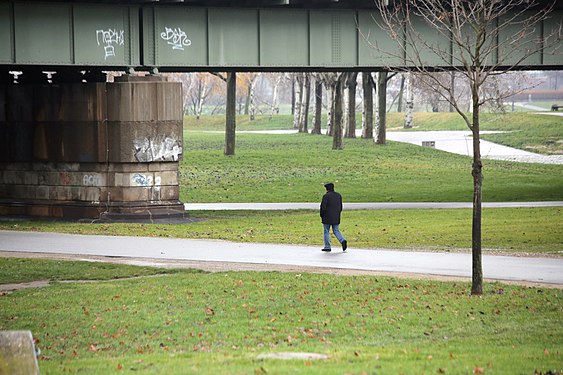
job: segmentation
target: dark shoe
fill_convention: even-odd
[[[331,252],[331,249],[329,248],[323,248],[322,251],[325,252]]]
[[[342,243],[342,247],[343,251],[346,251],[347,247],[347,242],[345,239]]]

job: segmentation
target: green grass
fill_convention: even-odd
[[[123,265],[118,265],[110,263],[96,262],[81,262],[33,259],[7,258],[0,258],[0,284],[29,282],[36,280],[49,280],[53,281],[68,280],[106,280],[175,273],[178,270],[170,269],[159,269],[151,267],[146,267]]]
[[[250,121],[249,115],[238,115],[236,118],[236,130],[264,130],[293,129],[292,115],[276,115],[271,118],[266,115],[257,115],[254,121]],[[225,126],[225,115],[209,115],[207,116],[201,116],[199,120],[194,116],[184,116],[184,126],[187,131],[219,131],[224,132]]]
[[[223,155],[224,135],[216,133],[186,132],[184,158],[180,165],[180,199],[184,202],[319,202],[324,189],[323,184],[331,180],[347,202],[463,201],[470,202],[472,198],[473,183],[471,173],[471,158],[413,145],[391,142],[384,146],[375,145],[373,141],[361,139],[345,139],[343,151],[332,151],[332,139],[326,136],[303,134],[277,135],[249,134],[237,134],[237,144],[236,155],[229,157]],[[563,166],[484,160],[483,201],[528,201],[563,200]]]
[[[208,239],[220,239],[238,242],[270,243],[316,245],[322,245],[322,229],[317,211],[298,210],[294,211],[241,211],[189,212],[190,216],[201,221],[185,224],[137,224],[129,223],[97,224],[25,221],[19,222],[0,221],[0,230],[60,232],[79,234],[93,234]],[[424,210],[396,210],[344,211],[341,228],[352,248],[378,248],[451,251],[468,250],[471,246],[471,209],[428,209]],[[563,208],[559,207],[544,208],[529,208],[485,209],[483,215],[483,231],[482,240],[484,252],[510,252],[562,254],[563,248]]]
[[[0,330],[31,330],[41,350],[39,365],[43,374],[68,373],[106,374],[110,373],[175,374],[197,373],[202,374],[420,374],[472,374],[531,374],[535,371],[561,370],[563,333],[561,290],[486,284],[483,297],[468,297],[469,284],[411,280],[382,277],[256,272],[200,274],[181,272],[155,278],[141,278],[107,282],[55,284],[47,288],[22,290],[0,297]],[[310,352],[326,354],[330,359],[323,361],[289,360],[257,360],[259,354],[276,352]]]
[[[116,373],[171,374],[420,374],[525,374],[562,372],[563,312],[561,289],[544,289],[486,283],[483,297],[469,297],[469,284],[380,277],[258,272],[196,273],[191,270],[168,270],[96,263],[0,258],[0,284],[45,279],[56,281],[49,287],[0,295],[0,330],[31,330],[41,350],[40,367],[42,374],[75,373],[100,374]],[[329,138],[303,135],[282,136],[238,135],[237,156],[227,158],[222,155],[222,134],[186,133],[186,155],[181,167],[183,194],[190,201],[320,201],[323,181],[334,180],[347,201],[471,201],[470,159],[417,147],[392,143],[380,148],[365,140],[345,140],[345,151],[331,152]],[[239,241],[320,244],[320,226],[317,211],[253,212],[191,212],[200,222],[179,225],[139,224],[88,224],[32,221],[0,221],[0,229],[50,231],[91,234],[157,236],[191,238],[222,238]],[[342,228],[353,246],[452,250],[469,247],[471,210],[345,211]],[[563,246],[562,208],[484,209],[483,247],[503,251],[560,252]],[[562,200],[562,167],[485,161],[485,200]],[[314,352],[329,355],[327,361],[292,361],[258,360],[257,355],[275,352]],[[56,280],[105,280],[91,283],[60,283]]]

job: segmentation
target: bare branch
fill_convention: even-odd
[[[224,73],[209,72],[210,74],[219,78],[225,82],[227,82],[227,76],[225,75],[222,74]]]

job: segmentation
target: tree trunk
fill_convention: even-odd
[[[249,115],[250,104],[251,96],[251,85],[249,84],[247,89],[247,93],[244,106],[244,115]]]
[[[270,115],[269,119],[271,120],[272,119],[274,114],[279,114],[278,93],[279,87],[283,76],[280,72],[276,77],[274,81],[274,85],[273,90],[271,108]]]
[[[412,77],[410,72],[408,75],[406,85],[406,103],[405,114],[404,129],[408,129],[412,128],[413,124],[414,101],[414,97],[412,87]]]
[[[343,116],[342,99],[343,88],[342,90],[343,83],[341,78],[338,78],[334,90],[334,101],[333,105],[334,111],[334,122],[332,127],[333,129],[333,150],[343,150],[342,137],[342,118]]]
[[[331,84],[327,87],[327,97],[328,103],[327,107],[329,112],[328,111],[327,118],[327,129],[326,133],[329,137],[333,135],[334,113],[334,104],[335,86],[333,83],[329,83]]]
[[[364,101],[363,102],[363,108],[362,131],[362,138],[367,139],[373,137],[373,82],[371,77],[371,73],[367,72],[362,72],[362,85]]]
[[[294,92],[295,96],[294,104],[293,117],[293,129],[299,129],[300,121],[301,116],[302,106],[303,86],[302,73],[295,73],[294,88],[295,88]]]
[[[473,124],[472,132],[473,138],[473,159],[472,174],[474,183],[473,200],[472,235],[472,282],[471,295],[483,295],[483,289],[482,255],[481,236],[482,208],[482,184],[483,180],[482,169],[482,164],[480,152],[480,133],[479,106],[474,104],[473,107],[473,116],[472,120]],[[473,100],[475,104],[478,100],[478,95],[477,101]]]
[[[256,73],[258,74],[253,75],[249,85],[249,90],[248,97],[250,98],[249,103],[249,109],[250,121],[254,121],[256,115],[257,109],[255,93],[256,85],[258,82],[258,80],[260,73]]]
[[[201,116],[203,110],[203,106],[206,94],[205,91],[205,86],[201,79],[199,79],[198,85],[197,100],[194,111],[197,119],[199,120]]]
[[[304,73],[304,85],[303,83],[304,92],[302,95],[303,101],[302,101],[300,121],[299,128],[299,132],[308,133],[308,121],[309,113],[311,84],[310,81],[310,73]]]
[[[236,120],[236,72],[228,72],[226,81],[227,87],[226,119],[225,143],[224,155],[234,155],[235,153]]]
[[[322,109],[322,89],[323,83],[318,78],[315,82],[315,113],[312,134],[321,134]]]
[[[291,115],[294,115],[295,105],[295,76],[294,74],[290,74],[291,80]]]
[[[450,93],[449,108],[449,112],[455,112],[455,109],[453,103],[455,103],[455,72],[450,72],[450,88],[451,86]]]
[[[400,89],[398,96],[397,112],[402,112],[403,110],[403,96],[405,85],[405,78],[404,74],[401,74],[401,78]],[[411,74],[409,73],[408,73],[409,75]]]
[[[345,138],[356,138],[356,99],[357,77],[357,73],[348,73],[347,85],[348,99],[347,104],[348,108],[347,112],[347,116]]]
[[[378,75],[378,115],[379,113],[378,120],[379,118],[378,125],[376,131],[376,138],[375,143],[381,145],[386,144],[386,96],[387,82],[388,72],[380,72]]]

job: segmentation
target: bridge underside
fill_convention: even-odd
[[[374,71],[396,67],[405,67],[405,61],[401,57],[406,35],[399,36],[400,45],[378,26],[381,16],[371,1],[297,1],[289,0],[235,1],[231,7],[209,6],[226,2],[208,0],[199,2],[187,1],[174,6],[171,2],[125,1],[94,4],[74,1],[62,2],[5,1],[0,3],[0,70],[13,70],[32,71],[38,68],[65,71],[85,70],[90,71],[138,69],[168,71],[225,71],[366,70]],[[561,54],[555,52],[560,43],[552,48],[546,48],[528,58],[520,65],[524,69],[553,69],[561,66]],[[429,46],[441,46],[442,51],[451,43],[448,37],[441,35],[421,20],[414,25]],[[428,49],[422,51],[422,59],[428,67],[449,68],[455,60],[455,52],[445,60]],[[557,9],[535,31],[538,38],[549,34],[563,18],[563,10]],[[516,27],[505,29],[498,40],[508,40],[519,33]],[[501,47],[490,63],[495,65],[507,53]],[[235,7],[237,4],[261,4],[261,7]],[[507,64],[521,57],[512,51]],[[525,53],[526,46],[517,46]]]

